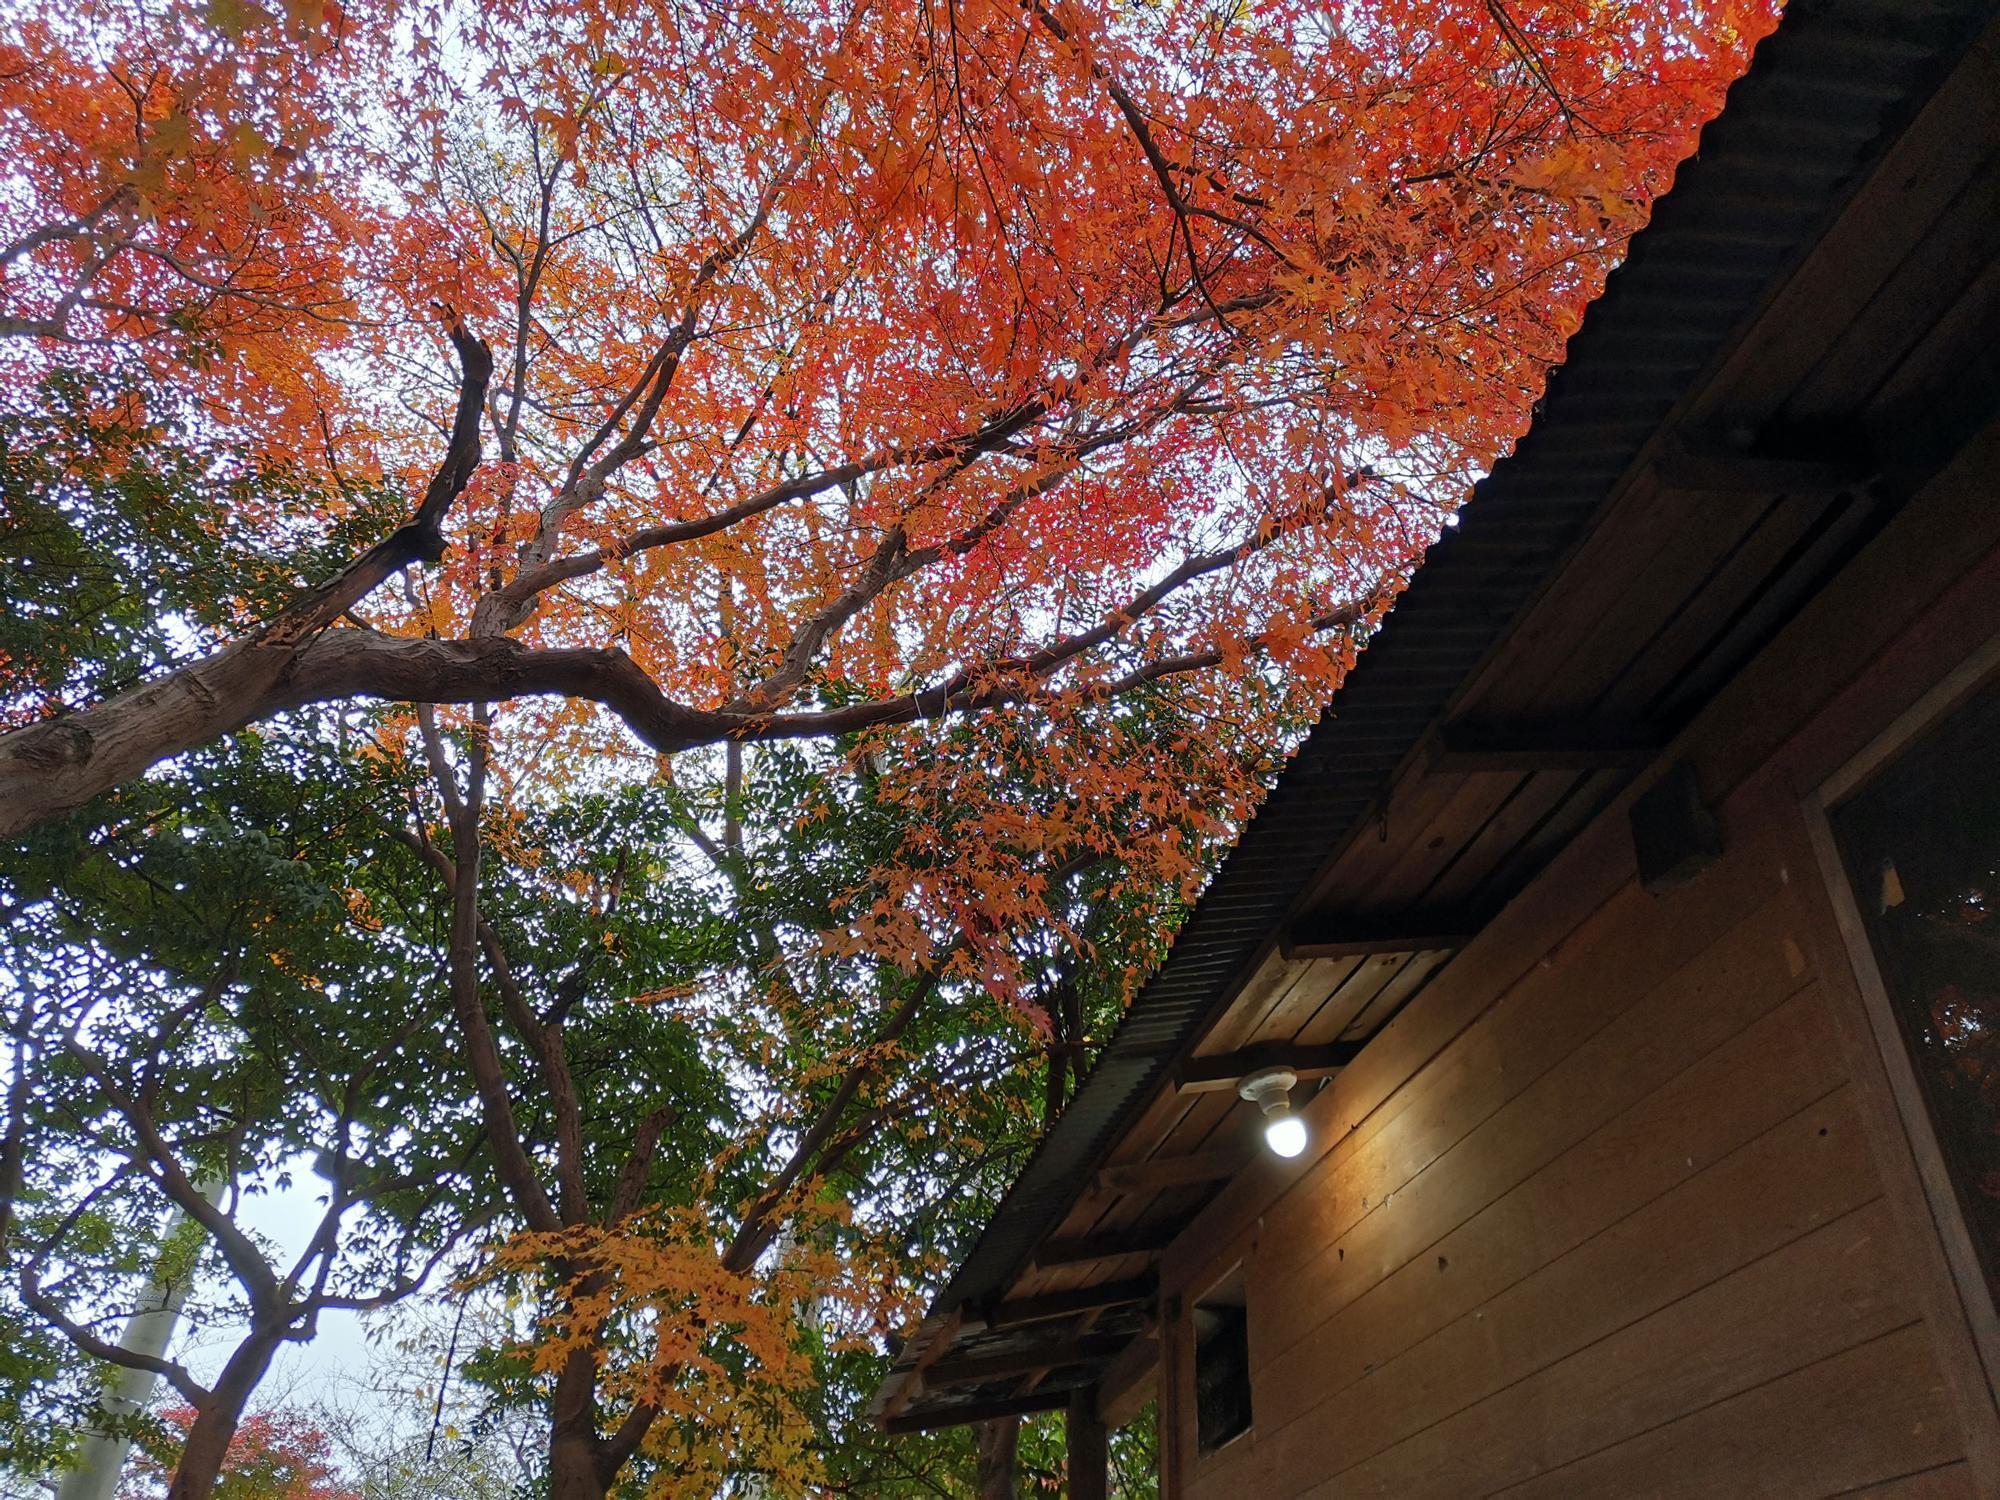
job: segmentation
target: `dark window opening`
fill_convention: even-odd
[[[1193,1316],[1195,1393],[1198,1452],[1211,1454],[1249,1430],[1252,1422],[1247,1320],[1241,1268],[1195,1305]]]
[[[1948,715],[1830,814],[1887,991],[1910,1050],[1963,1213],[1991,1289],[2000,1297],[2000,685],[1989,685]]]

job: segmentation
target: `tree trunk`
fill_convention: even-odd
[[[612,1486],[603,1472],[603,1446],[597,1430],[596,1364],[588,1350],[575,1350],[566,1358],[551,1396],[549,1447],[549,1500],[602,1500]]]
[[[569,1434],[551,1437],[549,1452],[549,1500],[603,1500],[609,1489],[599,1478],[595,1434]]]
[[[216,1383],[209,1401],[199,1408],[167,1492],[167,1500],[211,1500],[248,1401],[265,1374],[282,1339],[283,1327],[254,1330],[236,1349]]]
[[[977,1453],[977,1493],[980,1500],[1016,1500],[1015,1463],[1020,1419],[1015,1415],[974,1424],[974,1431]]]

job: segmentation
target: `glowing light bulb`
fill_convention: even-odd
[[[1271,1151],[1282,1158],[1294,1158],[1302,1153],[1308,1142],[1308,1133],[1305,1121],[1288,1113],[1268,1121],[1265,1127],[1265,1141]]]
[[[1302,1154],[1308,1142],[1308,1131],[1304,1122],[1291,1113],[1290,1090],[1298,1081],[1296,1074],[1287,1067],[1270,1067],[1258,1070],[1240,1081],[1237,1091],[1243,1099],[1258,1106],[1265,1118],[1265,1138],[1267,1146],[1279,1157],[1292,1158]]]

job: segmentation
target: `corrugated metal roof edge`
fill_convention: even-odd
[[[1661,386],[1677,401],[1715,361],[1822,233],[1854,188],[2000,6],[1988,0],[1938,4],[1920,12],[1907,4],[1794,0],[1783,24],[1765,41],[1621,266],[1614,270],[1547,385],[1540,414],[1516,448],[1476,489],[1460,523],[1436,544],[1378,636],[1221,867],[1069,1106],[1043,1139],[870,1406],[879,1411],[949,1313],[1001,1291],[1078,1197],[1099,1159],[1118,1140],[1211,1015],[1225,1005],[1331,853],[1390,782],[1394,765],[1377,773],[1369,804],[1331,793],[1343,739],[1386,717],[1398,721],[1403,752],[1414,748],[1436,715],[1415,720],[1406,701],[1373,716],[1367,704],[1419,676],[1437,680],[1440,658],[1465,664],[1434,695],[1439,711],[1584,536],[1609,490],[1659,425],[1656,418],[1636,414],[1622,423],[1588,411],[1611,391],[1649,409]],[[1810,194],[1745,192],[1741,179],[1768,155],[1763,140],[1797,131],[1808,106],[1830,128],[1873,115],[1846,167]],[[1692,309],[1672,298],[1670,282],[1741,272],[1747,260],[1768,268],[1738,296]],[[1545,538],[1497,569],[1478,556],[1518,509],[1534,510]],[[1488,596],[1479,612],[1488,629],[1468,628],[1457,594],[1472,570],[1495,580],[1512,607]],[[1655,359],[1662,337],[1680,346],[1680,358]],[[1259,890],[1253,902],[1234,899],[1246,885]],[[1449,634],[1450,650],[1423,638]],[[1670,313],[1646,306],[1664,296]]]

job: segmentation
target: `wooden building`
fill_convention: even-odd
[[[894,1431],[1067,1406],[1076,1497],[1102,1493],[1102,1430],[1158,1397],[1164,1494],[1175,1497],[1995,1494],[2000,1480],[2000,554],[2000,25],[1990,2],[1797,0],[1587,319],[1528,436],[1476,491],[1243,838],[882,1388],[873,1412]],[[1266,1151],[1243,1078],[1283,1066],[1309,1143],[1290,1161]]]

